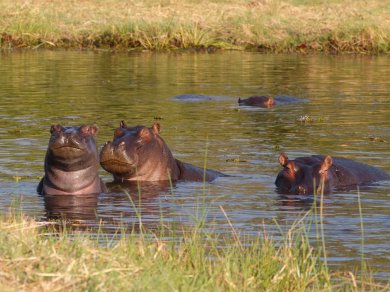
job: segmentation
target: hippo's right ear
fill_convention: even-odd
[[[152,130],[155,134],[159,134],[161,129],[161,127],[159,123],[154,123],[152,126],[151,130],[152,128]]]
[[[94,124],[92,125],[90,125],[89,128],[89,132],[93,137],[98,131],[98,127]]]
[[[120,123],[120,128],[126,128],[126,124],[123,119]]]
[[[287,155],[286,154],[282,152],[281,154],[280,152],[279,161],[280,165],[284,167],[286,167],[286,164],[287,166],[289,160],[288,159]]]
[[[58,125],[52,125],[50,129],[50,133],[53,134],[55,132],[59,133],[60,132],[64,129],[63,128],[62,126],[57,124]]]
[[[267,106],[272,107],[274,103],[274,99],[272,97],[268,97]]]

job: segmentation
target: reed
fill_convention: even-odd
[[[57,232],[50,223],[38,222],[19,213],[11,212],[7,216],[3,215],[0,220],[0,287],[2,291],[16,290],[21,291],[105,290],[118,291],[128,290],[157,291],[177,290],[186,291],[302,291],[313,290],[318,291],[329,290],[355,291],[363,289],[367,291],[387,291],[390,287],[390,283],[386,285],[377,283],[370,277],[357,278],[352,271],[329,271],[314,248],[308,243],[306,218],[311,216],[311,211],[291,226],[279,241],[269,237],[265,230],[257,237],[241,235],[236,231],[225,210],[221,208],[232,229],[231,235],[219,236],[206,232],[204,228],[186,227],[180,232],[169,226],[157,233],[145,230],[140,234],[133,233],[110,240],[110,235],[85,232],[81,233],[64,228]],[[165,240],[173,237],[177,240]]]
[[[377,0],[367,1],[339,0],[326,1],[286,0],[236,0],[193,1],[189,0],[148,0],[136,1],[114,0],[99,1],[89,0],[81,1],[71,0],[67,1],[53,0],[20,1],[2,0],[0,4],[0,48],[80,48],[126,50],[157,50],[190,49],[212,50],[217,49],[240,49],[273,52],[315,52],[338,53],[390,53],[390,23],[386,1]]]

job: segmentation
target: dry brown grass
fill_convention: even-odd
[[[68,47],[165,49],[194,47],[199,49],[208,47],[281,51],[305,51],[309,50],[331,52],[386,53],[390,52],[390,12],[388,1],[376,0],[369,1],[339,0],[328,1],[284,0],[239,0],[235,1],[225,0],[206,1],[176,0],[147,0],[139,1],[109,0],[102,1],[86,0],[81,1],[41,0],[30,0],[20,1],[2,0],[0,4],[0,19],[1,47]]]

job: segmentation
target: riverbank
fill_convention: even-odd
[[[126,235],[120,231],[115,235],[74,231],[45,222],[38,222],[22,215],[13,215],[0,218],[0,287],[2,291],[61,291],[65,290],[112,291],[134,290],[143,291],[325,291],[388,291],[390,283],[376,283],[366,269],[360,276],[355,270],[335,271],[330,270],[326,263],[326,253],[317,251],[309,245],[303,221],[298,222],[277,241],[268,236],[266,230],[259,231],[259,237],[251,238],[237,234],[232,226],[231,236],[217,236],[203,232],[201,228],[194,227],[188,230],[163,227],[153,233],[147,230],[132,232]],[[175,233],[179,235],[176,242],[166,240]]]
[[[378,0],[368,1],[339,0],[327,1],[283,0],[239,0],[235,1],[223,0],[216,1],[162,0],[125,1],[119,0],[96,1],[92,0],[78,1],[74,0],[66,1],[53,0],[21,1],[4,0],[0,2],[0,47],[4,49],[9,48],[62,48],[128,50],[168,50],[181,49],[214,50],[226,49],[249,50],[278,53],[285,52],[314,52],[335,53],[390,54],[390,16],[387,2]]]

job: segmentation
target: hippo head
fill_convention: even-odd
[[[165,158],[172,155],[167,147],[166,149],[165,143],[159,135],[160,127],[159,123],[154,123],[150,128],[143,126],[127,127],[123,121],[122,121],[114,133],[113,141],[109,141],[104,144],[100,153],[100,164],[105,170],[113,174],[115,179],[128,180],[144,175],[144,172],[151,172],[161,164],[161,157]]]
[[[50,130],[51,136],[49,142],[46,159],[49,164],[68,171],[72,171],[84,168],[90,164],[97,161],[98,154],[94,137],[97,131],[97,126],[83,125],[79,127],[55,125],[52,125]]]
[[[268,96],[253,96],[246,99],[242,99],[240,98],[238,99],[238,103],[239,105],[254,106],[266,108],[270,108],[273,107],[274,103],[274,99],[272,97]]]
[[[276,179],[275,183],[279,191],[283,193],[289,193],[301,195],[312,194],[314,193],[314,187],[317,194],[330,192],[332,184],[332,176],[329,170],[333,163],[332,159],[329,155],[324,157],[320,156],[314,156],[293,160],[289,160],[286,154],[281,153],[279,157],[279,162],[283,169],[279,173]]]

